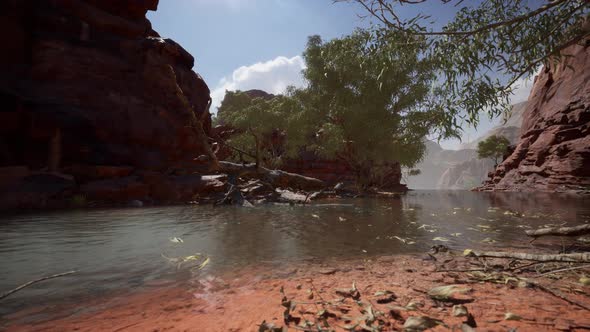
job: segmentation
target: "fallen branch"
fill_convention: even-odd
[[[582,253],[560,254],[534,254],[522,253],[500,252],[481,252],[471,251],[465,256],[476,257],[501,258],[512,258],[516,259],[533,261],[544,262],[590,262],[590,253]]]
[[[541,277],[549,275],[556,273],[564,272],[582,269],[589,268],[590,268],[590,265],[583,265],[581,266],[577,266],[573,267],[565,268],[560,269],[544,273],[537,276],[534,277],[536,278]]]
[[[70,271],[68,272],[62,273],[37,279],[30,281],[0,295],[0,300],[1,300],[16,292],[21,290],[36,283],[46,280],[52,279],[72,274],[78,272],[76,271]]]
[[[552,235],[559,236],[576,236],[590,234],[590,224],[585,224],[587,225],[583,225],[572,227],[562,227],[544,228],[536,230],[526,230],[526,234],[532,237],[536,237]]]
[[[261,178],[276,188],[296,188],[306,190],[321,189],[325,187],[324,182],[318,179],[279,170],[272,170],[262,167],[258,167],[254,164],[249,164],[245,165],[224,161],[219,161],[219,171],[222,173],[233,174],[239,177],[246,177]]]

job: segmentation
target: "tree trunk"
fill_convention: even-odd
[[[560,236],[576,236],[590,234],[590,224],[585,224],[587,225],[583,225],[572,227],[562,227],[544,228],[536,230],[527,230],[526,233],[529,236],[534,237],[538,237],[551,235]]]
[[[261,144],[259,139],[257,135],[255,134],[250,130],[250,131],[254,138],[255,142],[255,147],[256,165],[257,169],[260,169],[262,167],[261,160]]]

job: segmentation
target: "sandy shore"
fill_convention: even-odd
[[[304,330],[305,320],[316,324],[320,322],[328,330],[343,331],[358,322],[357,332],[369,320],[374,327],[380,324],[383,331],[401,330],[409,317],[426,316],[440,321],[434,330],[460,330],[465,321],[480,331],[508,331],[516,327],[520,331],[570,331],[590,329],[590,311],[570,303],[530,283],[547,286],[572,301],[590,307],[590,288],[578,284],[579,272],[568,271],[557,279],[548,277],[536,278],[538,272],[524,268],[517,276],[529,278],[532,283],[512,279],[507,272],[499,272],[507,267],[507,260],[487,261],[487,271],[481,271],[482,264],[449,252],[431,256],[399,256],[383,257],[371,260],[356,260],[319,264],[304,263],[279,269],[268,266],[248,267],[216,275],[208,275],[206,271],[186,285],[151,289],[122,296],[110,296],[85,303],[69,304],[60,316],[49,321],[26,322],[30,311],[17,313],[5,318],[5,331],[257,331],[263,320],[278,327],[285,326],[285,307],[280,304],[284,300],[281,290],[294,307],[289,313],[289,331]],[[453,295],[451,300],[437,301],[427,293],[433,288],[442,285],[456,285],[467,292]],[[472,317],[454,317],[453,306],[460,302]],[[353,281],[358,292],[345,293],[352,288]],[[520,265],[511,265],[512,270]]]

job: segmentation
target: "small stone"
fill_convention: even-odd
[[[454,305],[452,309],[452,315],[455,317],[464,317],[468,315],[468,311],[466,307],[462,305]]]
[[[317,271],[321,274],[328,275],[336,274],[335,273],[340,271],[339,269],[335,268],[327,268]]]
[[[527,281],[522,280],[518,282],[518,287],[521,288],[532,288],[533,286],[533,284]]]
[[[438,325],[444,325],[442,321],[428,317],[424,316],[414,316],[408,318],[405,322],[403,326],[404,330],[409,331],[423,331],[437,326]]]

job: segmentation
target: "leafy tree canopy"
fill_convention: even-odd
[[[508,150],[510,143],[506,137],[502,136],[493,135],[478,143],[477,149],[478,157],[481,159],[488,158],[493,159],[496,167],[503,157]]]
[[[436,13],[430,11],[432,1],[420,0],[335,0],[335,2],[353,2],[359,5],[385,29],[400,32],[409,36],[420,36],[426,39],[428,56],[439,66],[437,85],[433,90],[430,107],[444,109],[447,117],[441,132],[442,136],[454,134],[453,130],[460,126],[461,120],[476,125],[483,111],[493,118],[508,110],[508,101],[518,79],[534,74],[540,66],[558,58],[562,50],[571,45],[583,42],[590,34],[590,3],[586,0],[485,0],[481,1],[441,0],[443,4],[457,7],[456,16],[438,32],[434,29]],[[403,6],[417,6],[421,13],[405,21],[399,14],[399,8]],[[411,43],[413,39],[407,39],[407,43]]]
[[[412,167],[420,160],[425,149],[422,139],[441,119],[441,114],[423,107],[431,84],[435,77],[431,61],[421,55],[424,46],[422,37],[412,37],[413,43],[405,43],[407,37],[397,32],[384,32],[380,30],[358,30],[344,38],[323,42],[319,36],[310,36],[304,56],[307,66],[303,73],[309,85],[304,92],[304,110],[301,118],[310,119],[318,126],[318,152],[323,156],[344,158],[355,167],[368,163],[376,164],[396,161],[404,166]],[[387,33],[387,38],[378,38],[382,33]]]
[[[271,137],[273,133],[278,133],[285,125],[285,112],[281,105],[285,102],[287,98],[283,96],[278,96],[270,98],[264,98],[262,97],[254,98],[244,92],[239,91],[235,92],[228,91],[218,111],[219,122],[230,125],[239,131],[230,138],[228,143],[237,148],[234,154],[234,159],[238,160],[244,157],[243,152],[255,158],[256,163],[261,167],[263,162],[268,166],[274,166],[274,164],[279,162],[280,153],[278,144]]]
[[[427,108],[426,102],[435,76],[433,62],[423,54],[425,38],[406,35],[398,31],[370,30],[358,30],[349,36],[325,42],[318,36],[310,37],[304,55],[307,66],[303,73],[308,87],[301,89],[290,88],[285,95],[272,98],[252,98],[245,93],[229,91],[219,110],[220,121],[239,129],[241,134],[231,139],[242,147],[257,146],[258,161],[266,159],[262,155],[270,150],[263,146],[264,136],[279,131],[285,138],[277,151],[273,158],[295,157],[304,151],[311,151],[322,157],[341,160],[355,170],[364,187],[370,185],[371,179],[382,168],[386,168],[396,163],[410,168],[420,161],[425,151],[423,140],[433,129],[445,121],[446,114],[438,109]]]

